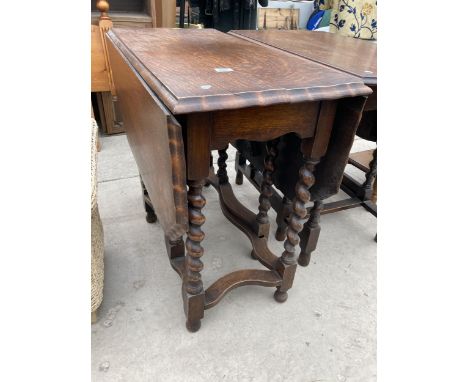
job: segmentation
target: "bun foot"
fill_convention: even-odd
[[[250,255],[253,260],[257,260],[257,258],[254,252],[254,250],[252,250],[250,254]]]
[[[298,264],[304,267],[308,266],[310,262],[311,256],[310,252],[309,254],[302,252],[301,252],[298,259]]]
[[[274,294],[274,297],[277,302],[282,303],[286,301],[288,297],[288,293],[287,292],[283,292],[278,289],[277,289]]]
[[[194,321],[187,320],[186,323],[186,327],[189,332],[196,332],[200,329],[201,325],[201,320],[192,320]]]
[[[157,216],[153,213],[147,213],[146,215],[146,219],[147,223],[155,223],[157,220]]]

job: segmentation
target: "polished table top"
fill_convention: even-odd
[[[114,28],[106,34],[111,41],[173,114],[183,114],[195,112],[231,109],[278,104],[335,99],[371,94],[371,90],[364,85],[361,79],[349,74],[294,55],[289,55],[279,50],[211,29],[144,29]]]
[[[374,42],[342,36],[333,33],[319,32],[314,32],[303,30],[263,30],[259,31],[251,30],[236,30],[228,33],[233,35],[246,38],[271,46],[343,71],[360,77],[366,85],[375,85],[377,82],[377,44]]]

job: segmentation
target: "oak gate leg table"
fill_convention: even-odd
[[[244,285],[258,285],[277,288],[274,297],[279,302],[284,302],[293,283],[296,266],[295,252],[310,196],[308,189],[315,183],[314,173],[324,172],[333,177],[340,176],[327,154],[330,137],[346,130],[354,135],[367,96],[372,92],[360,79],[316,63],[268,47],[264,47],[224,33],[208,29],[139,29],[115,28],[106,34],[111,66],[129,143],[138,166],[147,195],[146,206],[152,205],[155,214],[148,213],[150,220],[158,219],[164,231],[170,263],[182,279],[182,292],[187,330],[198,331],[205,310],[216,305],[229,290]],[[206,202],[202,191],[207,179],[217,189],[223,214],[251,241],[253,255],[265,266],[266,270],[249,269],[232,272],[222,277],[206,289],[201,277],[205,217],[202,212]],[[291,132],[300,137],[304,163],[300,170],[283,252],[279,256],[271,252],[267,244],[269,223],[268,218],[272,188],[271,176],[275,171],[276,146],[280,137]],[[268,143],[268,152],[258,211],[253,213],[241,204],[234,195],[226,172],[227,146],[239,138]],[[216,176],[210,169],[210,150],[219,150],[218,170]],[[186,233],[185,248],[183,238]]]
[[[313,32],[302,30],[236,30],[229,33],[260,45],[274,48],[358,77],[373,90],[364,107],[363,114],[356,134],[362,138],[377,142],[377,43],[338,35],[333,33]],[[371,202],[372,184],[377,175],[377,149],[350,154],[348,147],[353,144],[354,136],[343,133],[337,140],[331,143],[333,150],[344,155],[335,155],[336,165],[344,168],[348,162],[366,173],[366,179],[362,185],[349,175],[343,174],[342,178],[337,178],[337,185],[351,197],[335,202],[324,203],[324,199],[332,196],[336,192],[323,192],[317,182],[310,190],[314,204],[308,211],[308,219],[301,234],[299,265],[308,266],[312,251],[316,249],[320,230],[320,215],[335,212],[362,205],[376,217],[377,213],[375,203]],[[275,191],[271,198],[273,207],[277,213],[278,228],[275,236],[280,241],[284,240],[287,228],[287,222],[291,214],[291,199],[294,195],[294,189],[297,175],[291,169],[302,167],[303,159],[299,152],[300,142],[295,136],[282,137],[278,158],[279,166],[288,165],[288,170],[276,172],[273,181],[274,185],[284,194],[283,198]],[[244,176],[259,190],[262,183],[263,158],[267,150],[264,144],[248,142],[236,142],[235,146],[239,149],[236,155],[237,184],[241,184]],[[250,164],[245,164],[248,159]]]

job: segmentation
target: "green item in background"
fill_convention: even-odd
[[[331,13],[331,9],[329,9],[324,11],[324,14],[320,23],[318,27],[319,28],[325,27],[329,26],[330,22]]]

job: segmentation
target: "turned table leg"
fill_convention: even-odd
[[[212,170],[214,173],[213,161],[213,157],[210,153],[209,167],[211,171]],[[209,181],[207,180],[205,180],[205,187],[209,187],[210,185]]]
[[[265,156],[264,163],[263,178],[260,190],[258,213],[256,216],[257,228],[257,235],[260,237],[264,237],[268,238],[269,234],[269,223],[268,212],[271,207],[270,197],[273,195],[273,191],[272,187],[273,183],[274,162],[278,154],[277,146],[279,142],[279,138],[267,142],[266,147],[267,151],[267,155]]]
[[[154,210],[152,203],[150,199],[145,185],[140,175],[140,179],[142,190],[143,196],[144,206],[146,213],[146,221],[149,223],[154,223],[157,221],[157,217]]]
[[[236,169],[237,167],[245,165],[246,161],[246,159],[238,150],[236,153],[236,160],[235,158],[236,165]],[[236,175],[235,183],[238,185],[242,185],[243,183],[243,174],[241,170],[239,169],[238,168]]]
[[[282,202],[282,209],[277,214],[276,222],[277,224],[277,229],[275,235],[276,241],[284,241],[286,238],[286,233],[288,225],[287,220],[291,214],[292,206],[292,201],[286,197],[283,197]]]
[[[217,175],[219,182],[219,184],[224,184],[228,182],[229,180],[227,172],[227,166],[226,162],[228,158],[227,149],[227,145],[224,149],[218,150],[218,162],[217,160],[218,168]]]
[[[311,254],[316,248],[321,228],[319,223],[320,221],[320,214],[323,208],[323,200],[316,200],[313,207],[310,212],[310,216],[299,236],[300,236],[300,243],[301,251],[298,260],[298,264],[305,267],[310,263]]]
[[[206,203],[205,199],[202,194],[202,190],[205,180],[188,181],[189,190],[188,191],[188,197],[189,229],[187,234],[186,245],[187,254],[185,258],[185,271],[184,288],[186,293],[184,306],[187,319],[186,326],[189,331],[195,332],[200,328],[204,310],[204,290],[200,272],[203,270],[203,264],[201,260],[204,250],[201,244],[205,236],[201,228],[205,221],[205,217],[201,211]]]
[[[310,195],[309,190],[315,182],[314,172],[315,168],[320,161],[306,155],[304,164],[299,171],[299,179],[296,185],[296,194],[292,204],[292,212],[288,224],[284,246],[285,249],[280,258],[277,265],[277,269],[283,277],[283,282],[276,290],[274,297],[277,302],[282,302],[286,301],[288,296],[287,291],[292,287],[295,271],[297,266],[295,256],[295,248],[300,242],[299,234],[302,230],[303,226],[301,220],[305,218],[307,214],[306,203],[310,201]]]
[[[205,304],[205,292],[202,281],[201,272],[203,268],[203,264],[201,260],[204,250],[201,244],[205,236],[201,228],[205,221],[205,217],[202,212],[206,202],[202,192],[207,179],[212,162],[210,147],[210,116],[206,113],[195,113],[187,116],[187,124],[186,139],[184,143],[186,148],[187,180],[188,229],[187,233],[185,261],[182,271],[183,281],[182,293],[186,318],[186,326],[189,331],[194,332],[198,331],[201,326],[201,320],[204,316]]]

